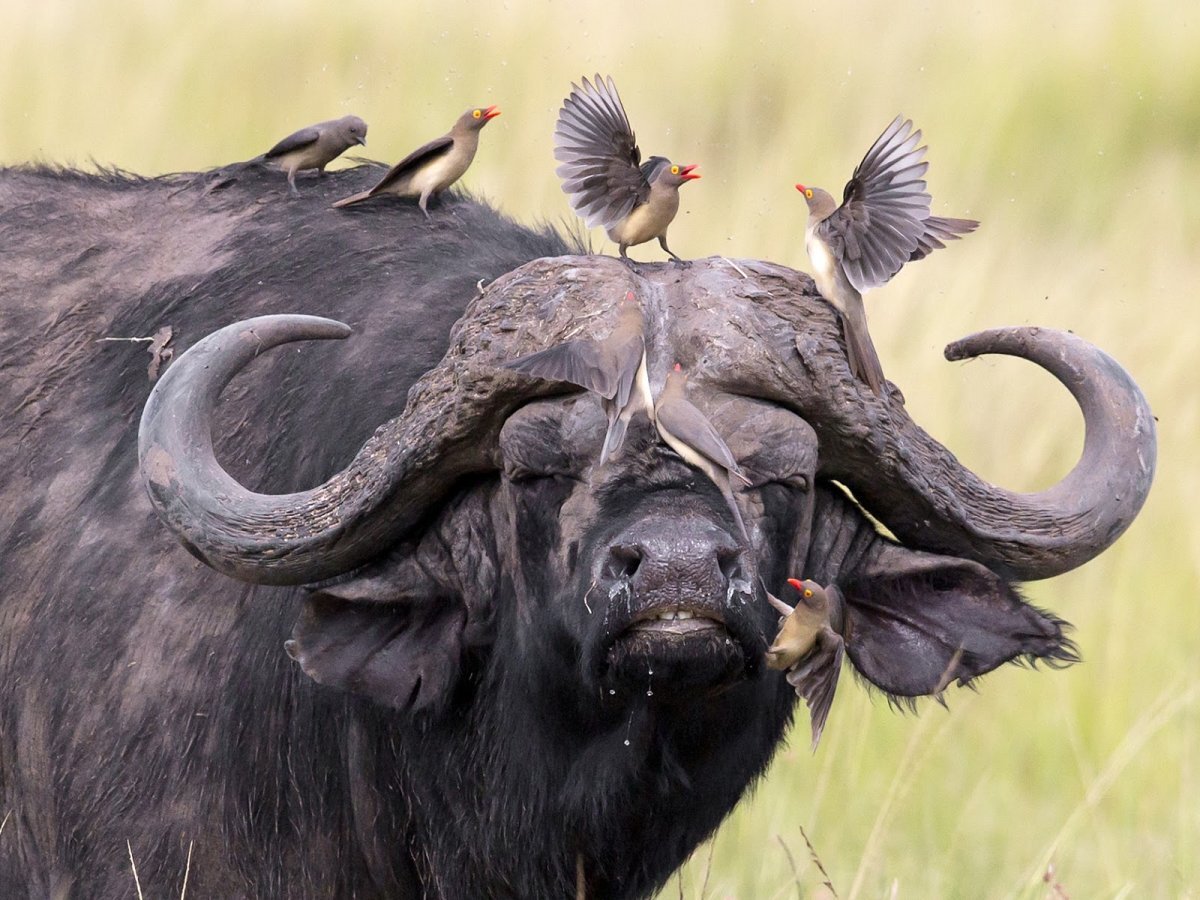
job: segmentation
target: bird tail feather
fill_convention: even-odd
[[[851,323],[849,314],[842,314],[843,329],[850,369],[855,376],[866,383],[876,395],[882,395],[884,380],[881,364],[866,326],[865,315],[856,316],[857,322]]]
[[[918,239],[918,244],[909,257],[909,261],[920,260],[935,250],[944,248],[946,241],[960,239],[962,235],[973,232],[980,224],[975,220],[930,216],[924,220],[924,231]]]
[[[731,510],[742,539],[749,545],[750,541],[746,527],[730,483],[728,478],[726,477],[723,484],[719,484],[726,501]]]
[[[976,230],[980,223],[976,220],[930,216],[924,222],[926,231],[931,232],[943,239],[957,239],[960,235],[970,233]]]
[[[338,208],[349,206],[363,201],[367,199],[372,195],[369,190],[355,194],[333,203],[331,207]]]
[[[622,445],[627,428],[628,421],[624,416],[619,416],[610,423],[602,449],[600,459],[601,466],[605,463],[608,457],[619,449]]]

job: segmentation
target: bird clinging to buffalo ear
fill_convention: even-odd
[[[600,396],[608,419],[608,427],[600,458],[601,465],[621,446],[629,421],[639,410],[654,418],[654,405],[647,377],[643,313],[632,292],[628,292],[621,304],[617,324],[609,335],[601,341],[574,340],[510,361],[504,367],[531,376],[575,384]]]
[[[767,652],[767,666],[772,669],[786,671],[786,679],[805,700],[810,710],[813,750],[818,745],[836,688],[845,652],[844,640],[832,626],[835,603],[828,590],[810,580],[801,581],[793,578],[786,581],[798,597],[794,608],[768,592],[767,599],[783,616],[778,634]]]
[[[299,130],[281,140],[262,156],[262,160],[276,164],[286,173],[290,194],[298,196],[295,180],[296,172],[313,169],[323,174],[326,165],[353,145],[366,145],[367,124],[359,117],[351,115],[334,120],[318,123]]]
[[[387,194],[409,198],[416,197],[421,211],[428,217],[427,203],[431,197],[447,189],[464,174],[472,162],[478,147],[480,130],[493,118],[501,114],[496,105],[469,109],[462,114],[448,133],[419,147],[390,169],[378,183],[368,190],[336,202],[333,207],[344,207]]]
[[[882,393],[883,373],[867,329],[862,293],[886,283],[908,261],[918,260],[978,226],[978,221],[931,216],[931,199],[923,179],[929,163],[921,161],[927,148],[920,145],[921,131],[912,131],[912,122],[897,117],[872,145],[845,186],[842,205],[821,188],[796,184],[807,200],[809,216],[805,239],[818,290],[841,314],[851,371],[877,394]]]
[[[690,465],[701,470],[717,485],[732,512],[743,540],[749,543],[749,537],[732,489],[730,475],[747,484],[751,483],[741,471],[728,446],[706,417],[687,399],[686,388],[687,376],[677,362],[668,376],[655,406],[655,418],[658,431],[664,442]]]
[[[563,163],[556,169],[572,207],[589,228],[599,225],[605,229],[609,239],[618,244],[620,256],[627,261],[626,248],[655,238],[674,261],[683,262],[667,245],[666,233],[679,208],[678,187],[701,176],[694,172],[696,165],[678,165],[663,157],[653,155],[644,164],[632,129],[612,79],[596,75],[594,84],[584,77],[581,87],[574,85],[560,110],[555,132],[555,158]]]

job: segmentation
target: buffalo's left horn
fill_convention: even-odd
[[[271,496],[247,490],[223,470],[213,454],[211,414],[222,389],[252,358],[277,345],[298,340],[346,338],[350,327],[332,320],[303,315],[273,315],[237,322],[202,339],[172,364],[151,393],[142,416],[139,437],[139,467],[157,513],[193,554],[222,573],[250,582],[276,584],[312,583],[348,571],[380,552],[416,523],[459,475],[490,469],[490,454],[506,412],[530,396],[531,388],[506,374],[445,361],[414,385],[406,413],[378,428],[346,468],[312,490]]]

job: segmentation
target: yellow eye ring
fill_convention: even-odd
[[[476,108],[473,112],[473,117],[477,119],[482,116],[482,110]]]
[[[804,193],[805,193],[805,197],[808,199],[812,199],[813,195],[813,193],[812,189],[806,189]]]
[[[678,175],[680,171],[679,165],[673,165],[670,170],[672,175]]]
[[[810,598],[814,595],[811,589],[805,589],[804,593],[804,597],[806,598]]]

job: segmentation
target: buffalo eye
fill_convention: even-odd
[[[784,474],[764,473],[753,478],[753,473],[746,473],[752,475],[752,489],[761,490],[771,486],[778,486],[788,490],[804,493],[809,491],[811,487],[811,479],[807,474],[798,472]]]
[[[517,462],[506,462],[504,469],[504,475],[506,479],[515,484],[526,484],[540,479],[557,478],[566,478],[577,480],[572,473],[560,470],[548,470],[527,466]]]
[[[796,490],[802,492],[807,492],[811,486],[811,482],[809,476],[803,473],[791,473],[791,474],[775,477],[772,481],[792,490]]]

